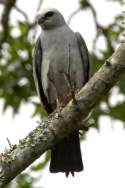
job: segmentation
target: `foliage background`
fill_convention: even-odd
[[[32,52],[34,44],[33,36],[35,28],[35,22],[30,20],[27,14],[17,6],[17,0],[8,0],[4,1],[0,1],[1,5],[3,9],[1,17],[0,42],[0,97],[3,101],[3,113],[11,106],[14,115],[17,114],[22,104],[25,103],[27,104],[32,103],[34,106],[34,111],[31,116],[39,115],[39,117],[43,117],[47,115],[44,110],[38,102],[34,98],[36,97],[36,93],[33,80],[32,71]],[[85,12],[88,8],[93,16],[93,20],[95,27],[96,33],[95,37],[93,41],[92,48],[90,52],[91,62],[91,74],[97,71],[108,57],[113,53],[116,47],[122,39],[121,34],[123,32],[124,20],[125,13],[118,12],[120,13],[114,16],[113,21],[106,26],[98,21],[98,13],[94,7],[94,1],[81,0],[81,1],[75,0],[78,2],[79,8],[72,13],[69,17],[69,22],[81,11]],[[99,118],[105,115],[114,121],[118,120],[124,124],[125,120],[125,95],[125,76],[107,95],[106,95],[98,106],[97,106],[92,115],[95,121],[92,127],[99,130]],[[21,188],[29,188],[33,187],[35,179],[29,173],[25,173],[18,176],[15,181],[17,186]],[[34,166],[30,171],[36,171],[43,170],[49,160],[49,152],[47,152],[45,156],[43,161]],[[17,19],[16,24],[11,22],[11,14],[14,9],[20,13],[24,17],[23,21]],[[109,2],[120,4],[122,7],[125,3],[124,0],[107,0],[107,5]],[[100,38],[103,38],[106,47],[103,49],[97,45]],[[38,9],[43,5],[41,0],[38,5]],[[115,101],[112,100],[115,91]],[[13,187],[13,183],[7,186],[9,187]],[[17,31],[18,34],[15,34],[15,30]]]

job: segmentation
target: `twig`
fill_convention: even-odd
[[[2,45],[6,40],[8,33],[8,27],[9,17],[11,10],[15,5],[16,4],[16,0],[6,0],[4,4],[4,6],[5,4],[4,9],[1,20],[2,28],[2,32],[0,38],[0,50],[2,47]],[[1,3],[3,2],[2,0]]]
[[[122,33],[123,40],[120,42],[125,42],[125,11],[122,11],[122,22],[121,23],[123,32]]]
[[[42,5],[44,1],[45,0],[40,0],[37,7],[36,12],[36,13],[40,10]]]
[[[67,21],[68,25],[70,25],[71,21],[75,15],[79,13],[81,9],[81,7],[79,7],[73,12],[72,12]]]
[[[37,7],[34,20],[34,26],[35,26],[32,37],[32,43],[35,43],[35,37],[37,32],[36,21],[36,17],[38,13],[41,8],[42,4],[44,1],[45,0],[40,0]]]
[[[0,0],[0,4],[6,5],[6,1],[4,0]]]
[[[29,24],[30,22],[27,14],[16,5],[14,7],[21,15],[22,13],[22,15],[25,19],[26,23]]]
[[[80,91],[76,96],[77,100],[80,109],[80,113],[76,110],[76,106],[70,101],[66,107],[62,109],[61,113],[61,117],[55,118],[54,114],[50,116],[44,121],[42,122],[42,126],[39,126],[33,131],[24,139],[20,141],[18,145],[15,146],[13,150],[12,149],[0,154],[0,187],[4,187],[8,183],[27,167],[41,155],[50,148],[53,148],[55,144],[59,143],[59,141],[72,132],[77,129],[79,124],[82,120],[86,118],[89,113],[100,101],[103,96],[106,95],[113,85],[119,81],[121,77],[125,74],[125,43],[122,43],[116,51],[110,58],[111,65],[107,66],[105,62],[100,69],[88,82]],[[102,77],[105,82],[97,78]],[[53,135],[52,129],[55,133]]]
[[[110,40],[108,36],[107,38],[109,28],[110,28],[115,24],[111,24],[106,28],[105,28],[100,24],[98,23],[97,16],[96,12],[93,6],[91,6],[93,5],[89,3],[89,7],[93,15],[93,17],[96,28],[97,31],[95,39],[93,41],[93,51],[95,49],[95,45],[100,35],[103,34],[105,36],[107,43],[109,49],[112,54],[114,50]]]
[[[12,145],[9,139],[10,138],[6,138],[10,148],[12,148]]]

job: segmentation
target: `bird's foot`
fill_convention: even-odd
[[[61,117],[61,113],[63,106],[59,101],[58,97],[56,100],[57,107],[55,113],[55,117],[57,118]]]

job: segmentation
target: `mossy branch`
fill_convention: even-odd
[[[112,56],[108,59],[100,69],[80,91],[75,97],[77,101],[77,104],[74,104],[73,100],[69,102],[67,106],[61,110],[61,114],[57,115],[56,113],[52,114],[40,125],[36,129],[30,133],[28,135],[25,139],[21,140],[18,145],[12,146],[10,150],[0,154],[0,187],[2,187],[8,183],[27,167],[35,160],[43,154],[46,150],[53,148],[56,143],[75,129],[77,129],[83,118],[86,118],[90,111],[99,103],[101,99],[110,89],[121,77],[125,72],[125,43],[122,43]]]

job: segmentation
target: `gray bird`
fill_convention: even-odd
[[[52,8],[44,9],[41,14],[37,18],[37,22],[41,27],[42,31],[40,35],[37,40],[34,51],[33,71],[36,88],[42,104],[43,104],[48,114],[49,114],[56,110],[58,104],[64,106],[71,100],[72,96],[72,92],[77,93],[85,84],[89,78],[89,57],[87,48],[84,40],[79,33],[75,33],[69,28],[64,19],[61,13],[57,10]],[[50,172],[54,173],[59,172],[65,172],[67,177],[71,173],[74,177],[74,172],[78,172],[83,170],[83,166],[80,147],[79,134],[78,130],[76,130],[66,137],[52,149],[51,153]]]

